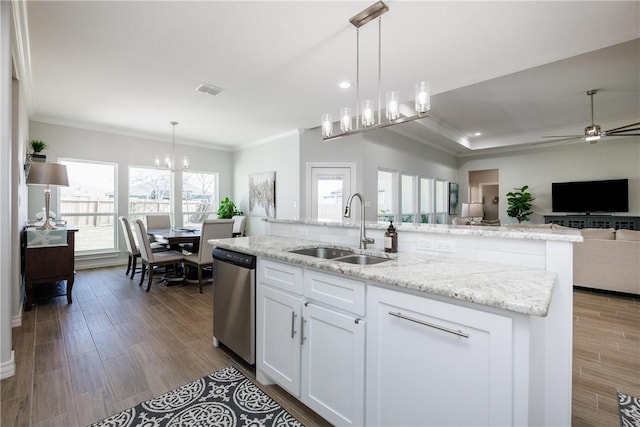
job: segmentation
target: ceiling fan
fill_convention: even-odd
[[[640,131],[640,122],[638,122],[612,129],[603,131],[600,126],[594,123],[594,105],[593,96],[599,91],[596,89],[591,89],[585,93],[590,97],[591,105],[591,125],[585,127],[584,134],[582,135],[570,135],[548,136],[544,136],[541,138],[563,138],[567,140],[582,138],[586,141],[588,141],[592,144],[596,143],[600,138],[610,136],[640,136],[640,133],[629,133],[627,132]]]

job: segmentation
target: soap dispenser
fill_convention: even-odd
[[[385,252],[396,253],[397,251],[397,237],[398,235],[396,230],[393,225],[393,221],[390,221],[390,224],[385,233],[384,244],[384,248]]]

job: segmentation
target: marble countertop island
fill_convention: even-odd
[[[474,303],[529,315],[547,316],[553,288],[557,281],[557,274],[546,270],[410,253],[387,254],[373,251],[361,250],[304,239],[274,236],[253,236],[226,239],[208,240],[213,246],[299,265],[366,280]],[[333,260],[324,259],[288,252],[294,249],[310,248],[319,246],[327,246],[355,251],[356,253],[387,257],[389,261],[371,265],[355,265]]]

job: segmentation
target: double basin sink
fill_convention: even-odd
[[[315,257],[317,258],[328,259],[351,264],[364,265],[369,265],[381,263],[389,260],[388,258],[378,257],[378,256],[358,254],[351,250],[345,249],[339,249],[328,247],[319,247],[291,250],[287,252]]]

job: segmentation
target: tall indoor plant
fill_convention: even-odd
[[[507,212],[508,216],[516,218],[520,224],[523,221],[528,221],[530,215],[533,214],[531,202],[535,200],[532,195],[528,190],[528,185],[526,185],[521,188],[514,188],[513,191],[506,194],[508,205]]]

